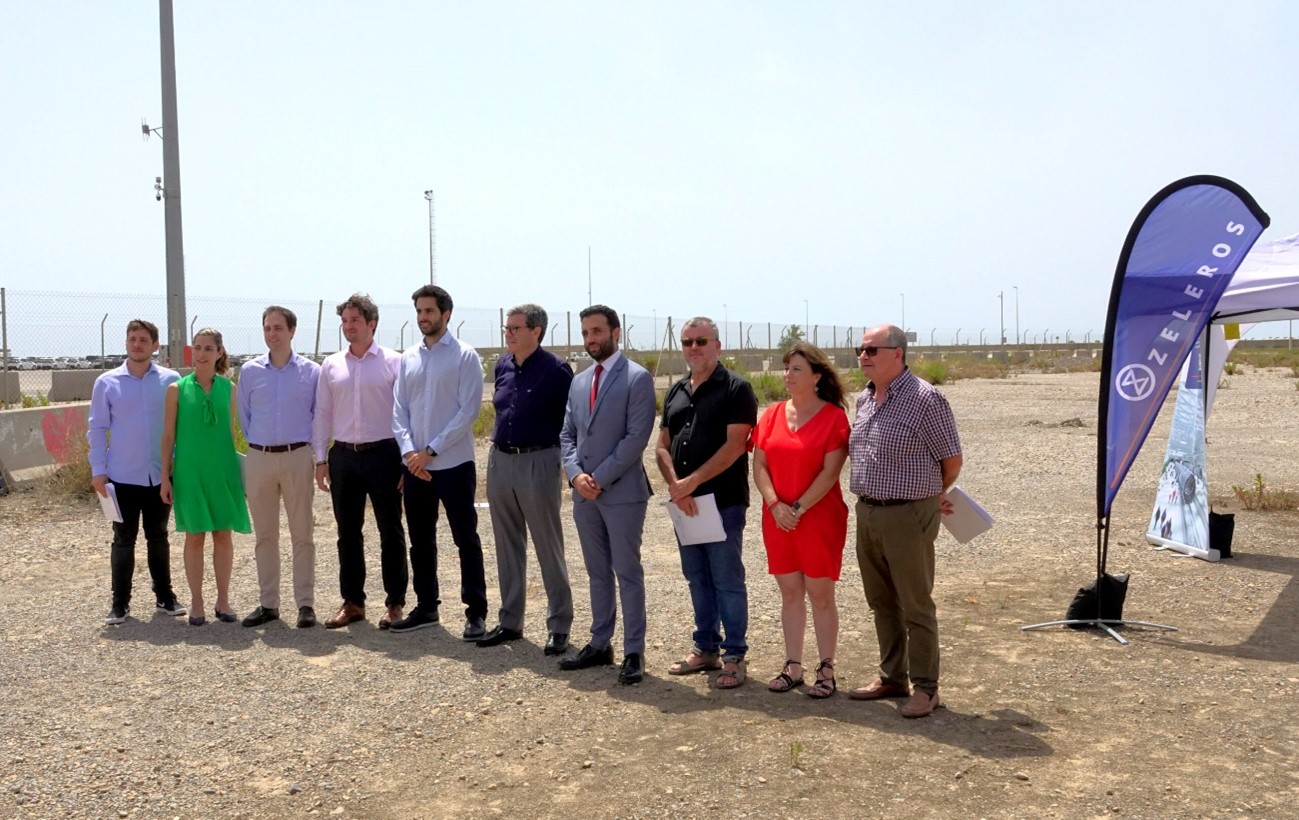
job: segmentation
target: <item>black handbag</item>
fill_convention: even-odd
[[[1210,511],[1209,516],[1209,548],[1218,550],[1221,558],[1232,558],[1231,548],[1234,531],[1234,514],[1221,514]]]
[[[1098,594],[1096,581],[1087,586],[1079,589],[1065,613],[1065,620],[1121,620],[1130,574],[1115,576],[1105,573],[1101,578],[1101,594]],[[1091,628],[1091,624],[1066,624],[1070,629],[1084,629]]]

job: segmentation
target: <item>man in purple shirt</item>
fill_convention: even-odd
[[[314,461],[310,446],[320,366],[292,351],[292,343],[298,320],[292,309],[271,305],[262,313],[263,334],[269,352],[241,366],[237,398],[239,420],[250,447],[245,460],[246,493],[255,533],[255,555],[259,584],[259,606],[241,621],[245,627],[255,627],[280,618],[280,502],[282,497],[292,540],[294,594],[298,610],[297,627],[306,629],[318,623],[314,610],[315,552],[313,529]]]
[[[137,318],[128,322],[126,339],[127,359],[121,366],[98,376],[93,388],[87,435],[93,488],[103,498],[114,492],[123,521],[114,523],[110,562],[112,596],[111,609],[104,621],[108,624],[123,624],[128,614],[135,563],[135,545],[142,520],[145,533],[148,565],[158,609],[174,616],[186,615],[186,609],[178,603],[171,584],[169,543],[167,525],[171,507],[161,499],[161,442],[166,388],[180,378],[176,371],[154,365],[152,358],[159,348],[157,325]]]
[[[484,648],[522,638],[527,586],[527,535],[531,533],[548,601],[546,655],[562,655],[568,650],[573,608],[560,516],[562,478],[559,442],[573,370],[569,364],[540,346],[548,326],[548,315],[538,304],[524,304],[510,309],[504,329],[508,354],[496,362],[493,403],[496,411],[493,445],[488,457],[487,494],[495,541],[501,602],[498,625],[476,643]]]

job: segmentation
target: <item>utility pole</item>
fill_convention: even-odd
[[[593,305],[592,292],[591,258],[591,247],[588,245],[588,306]]]
[[[162,196],[165,208],[166,281],[168,330],[166,355],[172,366],[179,366],[183,357],[182,353],[187,340],[183,337],[186,313],[186,304],[182,229],[181,192],[173,9],[172,0],[159,0],[162,104],[163,120],[161,131],[164,157]]]
[[[435,259],[435,221],[434,190],[425,190],[424,197],[428,203],[429,233],[429,255],[430,285],[436,285]]]
[[[1016,338],[1016,345],[1021,344],[1019,316],[1018,286],[1013,286],[1015,298],[1015,316]]]
[[[1000,309],[1000,320],[999,329],[1000,339],[999,344],[1004,350],[1006,342],[1004,311],[1004,290],[998,293]]]

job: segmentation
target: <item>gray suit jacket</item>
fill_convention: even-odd
[[[596,368],[590,366],[574,377],[570,388],[564,423],[560,436],[563,467],[570,483],[581,473],[589,473],[604,490],[595,502],[589,502],[573,490],[573,503],[615,504],[647,501],[653,493],[641,460],[653,430],[657,412],[653,378],[645,368],[631,361],[623,354],[609,371],[602,374],[595,407],[591,409],[588,402]]]

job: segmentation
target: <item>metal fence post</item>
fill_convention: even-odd
[[[313,359],[318,362],[320,358],[320,340],[323,318],[323,299],[318,300],[317,326],[315,336],[314,354]]]
[[[7,403],[8,397],[9,350],[7,340],[7,312],[6,289],[0,286],[0,404]]]

